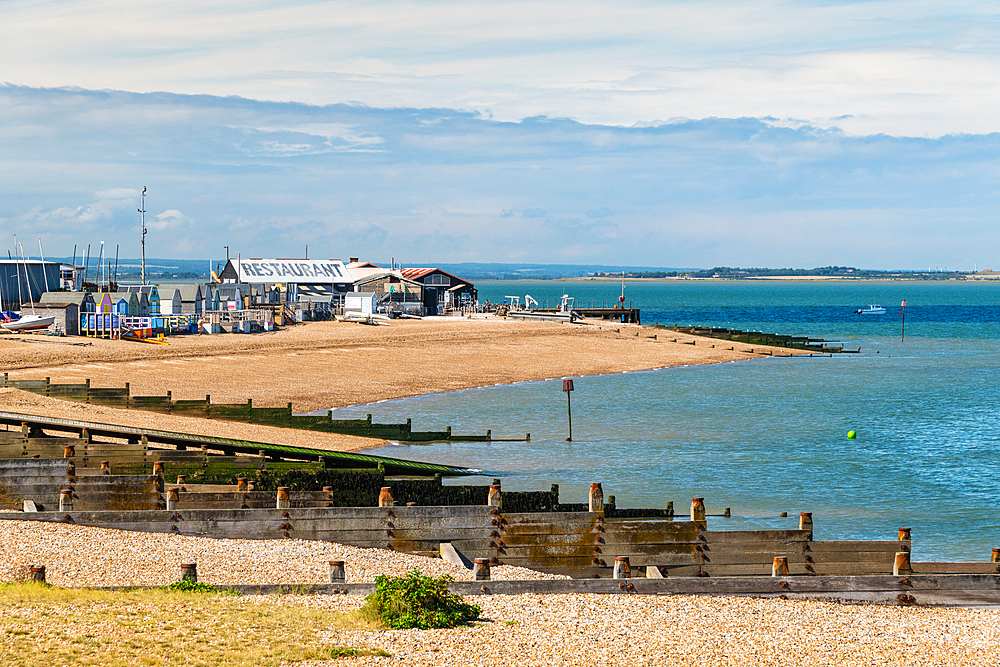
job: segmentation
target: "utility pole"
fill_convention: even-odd
[[[144,220],[145,209],[144,202],[146,194],[146,187],[144,186],[141,195],[141,206],[138,210],[141,214],[141,284],[146,285],[145,256],[145,238],[147,231]]]

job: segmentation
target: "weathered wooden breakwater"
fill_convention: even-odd
[[[827,354],[834,353],[860,353],[861,347],[855,350],[845,349],[842,343],[834,344],[828,341],[807,337],[710,327],[688,326],[675,326],[673,327],[659,327],[667,330],[702,337],[713,338],[746,344],[771,346],[802,350],[817,353]]]
[[[530,433],[523,438],[511,437],[494,438],[490,429],[483,435],[453,434],[450,425],[443,431],[413,431],[410,418],[405,423],[385,424],[373,422],[371,413],[364,419],[337,420],[332,418],[332,410],[325,415],[295,415],[291,403],[283,407],[254,407],[251,398],[242,404],[213,404],[209,395],[203,400],[174,400],[170,391],[161,396],[132,396],[129,383],[120,388],[102,388],[92,387],[89,379],[82,383],[52,383],[49,377],[42,380],[11,380],[8,373],[4,373],[0,388],[9,387],[63,400],[213,419],[232,421],[304,430],[360,436],[408,442],[463,441],[470,442],[530,441]]]

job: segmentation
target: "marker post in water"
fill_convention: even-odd
[[[905,338],[905,310],[906,302],[904,299],[901,304],[902,325],[901,332],[901,342],[904,342]]]
[[[572,379],[563,379],[563,390],[567,396],[568,418],[569,432],[569,436],[566,440],[572,443],[572,429],[571,406],[570,394],[574,389],[574,384]]]

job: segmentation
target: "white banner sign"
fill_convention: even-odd
[[[337,260],[290,260],[268,259],[244,259],[239,262],[238,270],[240,283],[304,283],[319,284],[352,282],[342,262]]]

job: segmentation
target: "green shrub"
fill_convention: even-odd
[[[182,592],[205,593],[229,593],[229,591],[207,583],[191,581],[187,579],[183,579],[163,587],[169,590]]]
[[[481,610],[478,606],[464,603],[460,596],[447,591],[447,582],[454,580],[447,575],[437,578],[425,576],[417,569],[402,577],[391,577],[383,575],[376,578],[376,591],[366,598],[366,602],[361,611],[363,616],[375,620],[392,629],[418,628],[422,629],[445,628],[467,624],[480,618]]]

